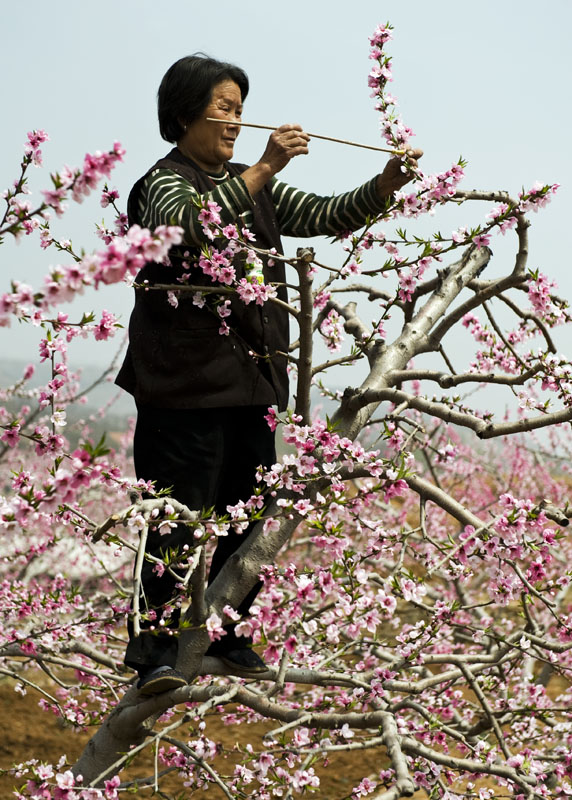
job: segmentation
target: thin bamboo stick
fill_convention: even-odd
[[[392,149],[363,144],[348,140],[311,133],[307,134],[312,138],[316,138],[371,150],[389,153],[393,155],[400,156],[405,155],[405,150]],[[250,123],[232,120],[228,120],[217,118],[206,118],[206,121],[211,121],[221,123],[253,128],[269,130],[275,131],[278,126],[273,126]]]

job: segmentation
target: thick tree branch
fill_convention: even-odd
[[[400,743],[401,738],[398,733],[397,727],[394,716],[389,713],[384,713],[382,724],[382,739],[385,746],[397,779],[395,787],[401,792],[400,796],[412,797],[416,790],[416,786],[410,775],[406,760],[403,754]]]
[[[367,389],[379,390],[387,387],[387,374],[395,370],[403,370],[414,355],[427,351],[430,332],[468,282],[487,264],[491,254],[487,248],[477,249],[470,247],[459,261],[453,267],[438,289],[418,312],[413,320],[405,325],[401,334],[396,340],[381,351],[376,351],[371,358],[372,367],[369,375],[360,388],[361,392]],[[333,418],[339,430],[350,438],[354,438],[363,427],[377,406],[375,402],[357,410],[348,408],[344,402]],[[435,348],[441,343],[439,339]]]
[[[455,410],[446,404],[433,401],[392,388],[376,390],[370,390],[348,394],[345,397],[348,406],[351,410],[358,409],[371,404],[388,401],[397,405],[401,404],[450,423],[469,428],[479,434],[488,428],[488,423],[473,415]]]
[[[328,302],[327,307],[335,310],[341,316],[345,319],[344,327],[345,331],[353,337],[358,345],[361,346],[363,342],[371,337],[371,332],[357,315],[357,304],[353,301],[343,305],[331,299]],[[363,348],[367,352],[367,346]]]
[[[540,416],[502,423],[491,423],[468,413],[455,410],[446,404],[433,401],[392,388],[387,388],[378,390],[367,390],[363,392],[347,389],[344,398],[347,407],[351,410],[358,409],[385,401],[389,401],[397,405],[401,404],[442,420],[446,422],[473,430],[480,439],[489,439],[516,433],[521,433],[571,421],[572,417],[572,407]]]
[[[467,372],[469,373],[450,374],[431,369],[394,370],[387,376],[389,385],[393,386],[401,384],[406,381],[423,380],[429,380],[438,383],[441,388],[450,388],[465,383],[488,383],[511,386],[523,384],[543,369],[543,362],[538,362],[535,366],[518,375],[505,375],[497,373]]]
[[[486,286],[475,293],[475,295],[462,303],[444,318],[431,334],[426,351],[435,350],[448,332],[452,328],[461,321],[466,314],[482,305],[484,301],[496,296],[507,289],[512,288],[516,288],[519,284],[526,283],[527,277],[521,275],[514,277],[512,276],[500,279],[494,282],[487,282]]]

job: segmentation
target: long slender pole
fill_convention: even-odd
[[[400,156],[405,155],[406,150],[391,149],[363,144],[348,140],[311,133],[307,133],[310,137],[335,142],[366,149],[389,153],[393,155]],[[236,125],[253,128],[269,130],[275,131],[278,126],[273,126],[243,122],[239,121],[214,118],[206,118],[207,121]]]

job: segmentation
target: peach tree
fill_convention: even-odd
[[[120,145],[86,157],[81,168],[56,172],[35,205],[27,183],[31,166],[40,166],[44,131],[29,133],[19,176],[6,194],[0,232],[64,254],[37,288],[15,280],[0,299],[0,325],[36,325],[39,349],[19,381],[2,390],[0,413],[1,674],[13,680],[16,692],[37,692],[41,707],[80,729],[97,729],[78,760],[45,765],[36,754],[9,769],[16,797],[93,800],[146,791],[169,798],[162,778],[176,772],[183,793],[215,787],[226,798],[288,798],[319,790],[319,769],[341,752],[372,751],[378,768],[363,771],[347,798],[399,799],[422,789],[430,798],[563,797],[572,793],[570,552],[568,507],[572,366],[554,342],[571,317],[550,276],[528,262],[529,215],[547,204],[557,185],[537,185],[519,192],[462,190],[463,161],[432,176],[421,172],[357,233],[340,233],[335,266],[307,246],[290,255],[260,252],[239,225],[222,227],[217,207],[205,197],[200,213],[205,237],[204,250],[183,284],[169,281],[168,252],[182,240],[180,228],[128,229],[114,189],[104,186],[100,203],[116,212],[112,227],[98,226],[102,248],[86,255],[52,234],[51,219],[91,192],[125,154]],[[93,435],[90,422],[73,411],[87,395],[67,358],[77,336],[108,340],[120,326],[113,314],[67,313],[65,304],[115,282],[132,284],[145,261],[165,261],[165,282],[155,288],[174,306],[184,292],[215,296],[223,336],[232,324],[228,300],[235,295],[244,303],[279,303],[274,285],[236,278],[231,264],[241,252],[255,273],[261,257],[285,258],[293,283],[287,308],[298,329],[289,351],[295,405],[283,416],[269,408],[267,423],[283,437],[286,452],[275,465],[259,471],[253,492],[218,518],[136,481],[129,457],[129,428],[114,450]],[[140,625],[139,588],[147,532],[177,523],[189,527],[189,547],[154,566],[176,575],[185,612],[179,635],[179,664],[189,686],[150,698],[139,696],[123,660],[126,614]],[[258,680],[245,680],[205,653],[259,577],[264,585],[250,617],[239,621],[238,631],[252,636],[269,668]],[[387,144],[400,151],[411,136],[387,90],[392,65],[386,49],[391,27],[379,26],[370,39],[373,64],[368,80]],[[205,567],[213,542],[232,526],[242,531],[253,519],[258,525],[207,589]],[[455,208],[473,221],[429,236],[414,232],[418,218],[443,212]],[[155,773],[136,784],[121,772],[145,749],[155,752]],[[211,731],[214,717],[236,727],[236,748],[229,754]],[[501,233],[515,242],[512,262],[496,264],[489,245]],[[263,746],[250,742],[249,721],[267,722]],[[38,364],[49,370],[40,386],[31,380]]]

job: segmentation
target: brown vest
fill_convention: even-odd
[[[167,303],[166,293],[160,290],[148,291],[138,288],[135,292],[135,304],[129,323],[129,347],[116,383],[134,396],[137,404],[160,408],[209,408],[252,405],[277,405],[283,411],[288,401],[288,380],[285,358],[277,352],[287,352],[289,342],[288,313],[276,304],[269,301],[261,307],[253,303],[246,305],[235,296],[231,300],[232,313],[226,320],[231,330],[230,335],[219,335],[220,320],[207,308],[200,309],[192,304],[192,293],[180,293],[178,309]],[[202,193],[212,191],[213,183],[197,165],[174,148],[165,158],[161,159],[134,185],[128,200],[129,224],[139,224],[138,205],[142,184],[149,173],[158,168],[172,169]],[[256,196],[251,230],[256,237],[256,245],[264,249],[274,248],[283,253],[269,183]],[[136,282],[175,284],[182,273],[180,250],[191,250],[189,261],[196,260],[199,252],[184,248],[173,248],[170,254],[172,267],[150,262],[137,275]],[[266,282],[285,282],[284,264],[277,260],[273,266],[263,265]],[[191,285],[214,285],[197,265],[191,268]],[[227,163],[231,178],[247,169],[246,165]],[[286,287],[278,288],[279,299],[287,301]],[[244,274],[239,263],[235,267],[239,280]]]

